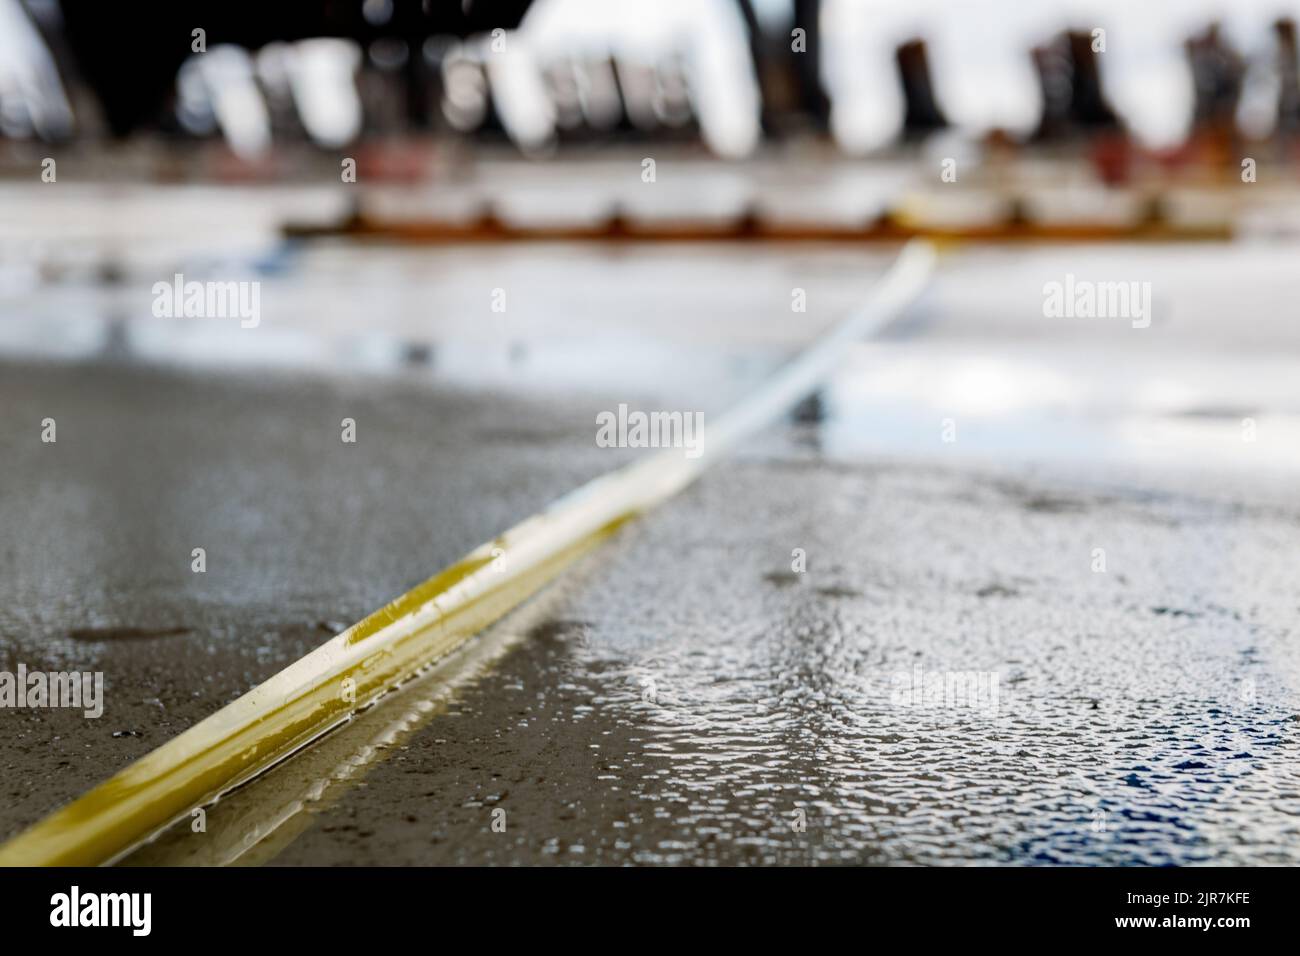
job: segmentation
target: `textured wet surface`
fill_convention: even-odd
[[[0,709],[0,837],[14,833],[232,700],[379,606],[609,465],[610,457],[590,441],[591,403],[554,398],[545,405],[400,381],[325,381],[307,376],[182,375],[147,366],[0,364],[0,458],[5,463],[0,498],[0,670],[101,671],[105,674],[105,714],[95,721],[65,709]],[[356,444],[341,442],[344,417],[357,421]],[[57,442],[41,443],[41,421],[55,419]],[[206,572],[193,572],[193,548],[205,548]]]
[[[834,467],[782,456],[728,465],[651,520],[629,530],[492,674],[461,690],[454,708],[400,745],[278,857],[279,863],[412,863],[959,862],[1143,864],[1295,862],[1300,856],[1300,770],[1294,744],[1300,712],[1292,627],[1298,603],[1290,580],[1300,515],[1277,503],[1246,506],[1212,497],[1127,493],[912,467]],[[955,673],[983,675],[947,701],[911,693],[919,676]],[[791,550],[807,552],[807,573],[791,572]],[[1092,571],[1094,547],[1106,548],[1106,572]],[[493,831],[493,810],[504,810],[505,832]]]
[[[1166,273],[1186,261],[1123,255],[1159,279],[1170,308],[1143,334],[1119,325],[1046,325],[1040,314],[1040,283],[1072,266],[1078,253],[1039,252],[956,261],[910,320],[855,355],[824,399],[825,422],[782,425],[611,543],[530,608],[497,626],[491,658],[430,707],[406,694],[340,788],[308,787],[309,803],[256,859],[282,863],[1300,863],[1300,652],[1297,643],[1300,501],[1295,494],[1294,324],[1254,308],[1226,332],[1217,300],[1198,310],[1198,278]],[[32,709],[0,711],[0,838],[13,833],[230,701],[352,622],[579,483],[631,457],[593,444],[594,412],[643,398],[646,407],[714,409],[861,294],[878,260],[735,250],[686,264],[690,251],[589,255],[569,249],[389,254],[325,248],[307,257],[308,289],[268,287],[265,339],[135,317],[142,299],[128,288],[44,298],[49,316],[20,305],[0,329],[20,355],[43,354],[102,357],[82,364],[0,363],[0,665],[105,671],[105,717]],[[213,808],[210,829],[260,833],[254,788]],[[510,285],[513,329],[484,326],[485,289]],[[375,296],[429,273],[358,329]],[[210,349],[227,366],[266,361],[263,372],[203,370]],[[810,314],[791,320],[789,285],[809,289]],[[344,252],[358,281],[329,285]],[[341,418],[357,419],[358,444],[340,443]],[[44,417],[58,420],[58,443],[38,441]],[[58,343],[41,322],[84,332]],[[192,548],[206,548],[207,572],[191,571]],[[175,358],[172,372],[127,357]],[[977,279],[1014,259],[1005,282]],[[328,354],[329,374],[301,373]]]

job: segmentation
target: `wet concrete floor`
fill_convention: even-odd
[[[1300,516],[1293,507],[1170,494],[1162,495],[912,466],[838,468],[794,455],[729,464],[650,520],[628,530],[493,672],[459,691],[451,710],[396,746],[355,789],[311,812],[313,824],[278,856],[279,863],[1022,863],[1162,864],[1295,862],[1300,853],[1300,770],[1294,741],[1300,714],[1293,631],[1297,600],[1288,580]],[[923,690],[934,676],[972,678],[947,696]],[[793,548],[807,553],[807,572],[791,571]],[[1106,571],[1093,571],[1093,547],[1106,548]]]
[[[1075,329],[1068,344],[1022,345],[1042,332],[941,320],[956,307],[943,286],[917,320],[854,358],[825,396],[824,421],[786,422],[612,542],[549,593],[539,610],[501,622],[509,649],[452,690],[447,707],[397,737],[348,785],[307,807],[269,861],[284,864],[591,863],[1295,863],[1300,857],[1300,662],[1295,635],[1300,508],[1286,451],[1298,408],[1276,353],[1288,326],[1250,332],[1258,347],[1226,356],[1215,324],[1175,323],[1162,351]],[[115,357],[85,361],[10,359],[0,365],[0,666],[105,672],[105,716],[27,708],[0,711],[0,837],[11,835],[276,672],[350,623],[562,493],[637,454],[593,444],[595,414],[623,400],[672,407],[657,376],[547,381],[535,391],[468,387],[454,376],[172,369]],[[746,335],[757,364],[728,360],[691,401],[713,411],[772,357]],[[935,382],[863,391],[898,367],[944,370]],[[952,406],[960,440],[945,443],[943,385],[966,382]],[[1258,419],[1261,443],[1239,440],[1244,417]],[[341,442],[341,419],[356,419],[357,444]],[[57,420],[57,443],[39,441],[44,418]],[[206,572],[191,569],[195,547],[206,549]]]

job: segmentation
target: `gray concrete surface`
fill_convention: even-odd
[[[276,859],[281,864],[576,863],[807,863],[1226,864],[1295,863],[1300,856],[1300,769],[1294,744],[1300,701],[1293,628],[1297,604],[1291,570],[1300,515],[1290,498],[1159,493],[1076,478],[981,473],[935,466],[837,465],[774,440],[775,448],[723,468],[651,519],[627,530],[494,671],[458,691],[450,710],[401,743],[339,800],[308,807],[313,822]],[[981,672],[998,678],[997,699],[926,706],[898,693],[897,674],[910,681],[916,667],[926,674]],[[807,573],[791,573],[791,550],[808,553]],[[1092,571],[1092,548],[1106,547],[1106,573]],[[506,811],[504,833],[491,827],[497,809]]]
[[[78,710],[0,709],[0,766],[4,771],[0,835],[10,835],[246,691],[337,632],[608,465],[610,458],[590,441],[591,406],[557,397],[544,406],[503,397],[492,400],[415,383],[189,375],[142,367],[2,364],[0,370],[0,454],[5,466],[0,501],[0,669],[103,671],[107,704],[102,718],[86,721]],[[340,421],[357,420],[357,443],[342,443]],[[57,442],[41,443],[41,420],[55,418]],[[192,572],[192,548],[206,550],[206,572]]]
[[[1236,249],[1189,253],[1196,281],[1157,269],[1164,252],[1122,251],[1109,268],[1159,280],[1172,309],[1147,331],[1043,319],[1040,283],[1078,265],[1072,250],[977,254],[952,261],[931,298],[883,343],[857,350],[824,397],[825,421],[784,425],[619,538],[546,599],[545,612],[502,623],[519,631],[499,660],[453,689],[451,709],[416,722],[343,787],[307,807],[272,861],[285,864],[835,862],[1180,863],[1296,862],[1300,849],[1296,738],[1300,675],[1295,648],[1297,531],[1293,331],[1284,313],[1251,309],[1227,334],[1219,300],[1199,301],[1217,253],[1241,265],[1251,253]],[[303,252],[259,335],[147,317],[133,282],[9,302],[0,312],[0,458],[0,665],[104,670],[108,683],[106,716],[95,722],[62,711],[0,711],[0,837],[11,834],[251,687],[349,623],[576,484],[636,454],[593,445],[594,414],[621,401],[713,411],[862,292],[882,260],[846,251],[586,251],[547,247],[491,250],[481,262],[458,252],[323,249]],[[998,701],[923,707],[895,692],[918,666],[923,673],[997,676]],[[528,290],[508,323],[489,328],[485,297],[495,285]],[[1257,298],[1282,302],[1287,275],[1263,268]],[[789,312],[792,285],[810,289],[810,314]],[[358,420],[357,445],[339,442],[342,417]],[[58,444],[39,442],[44,417],[58,420]],[[207,573],[190,571],[191,548],[207,548]],[[793,549],[807,553],[807,573],[791,571]]]

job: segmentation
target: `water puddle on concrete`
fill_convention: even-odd
[[[822,395],[827,411],[815,438],[819,451],[831,458],[867,461],[882,455],[970,463],[1081,462],[1146,465],[1168,469],[1300,472],[1300,396],[1295,390],[1300,361],[1254,355],[1241,358],[1210,353],[1129,355],[1103,348],[1001,344],[997,347],[909,342],[859,346]]]
[[[1300,765],[1294,755],[1300,692],[1294,673],[1294,597],[1283,555],[1296,551],[1295,516],[1173,493],[1098,491],[928,466],[850,467],[752,456],[723,468],[603,549],[591,576],[571,586],[507,656],[458,691],[455,704],[404,740],[401,758],[371,765],[365,784],[310,810],[310,823],[274,859],[279,864],[1058,863],[1062,864],[1283,863],[1300,860]],[[1091,549],[1100,541],[1107,548],[1108,571],[1091,571]],[[790,571],[793,547],[806,551],[807,570]]]

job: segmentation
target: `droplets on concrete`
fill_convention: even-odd
[[[592,701],[565,708],[550,721],[620,725],[634,749],[594,778],[601,787],[628,789],[645,806],[649,833],[627,834],[637,862],[705,860],[1134,863],[1246,863],[1295,861],[1300,773],[1285,751],[1300,700],[1263,662],[1286,632],[1276,610],[1240,599],[1265,597],[1268,542],[1240,512],[1177,496],[1147,500],[1076,499],[936,472],[799,473],[799,494],[782,497],[780,469],[734,465],[614,548],[597,588],[580,593],[569,612],[589,621],[559,688]],[[916,665],[932,671],[996,671],[1001,691],[996,714],[906,707],[890,701],[890,675]],[[807,580],[790,582],[773,572],[788,540],[810,541]],[[1091,575],[1086,544],[1100,535],[1112,542],[1126,574]],[[855,520],[809,521],[807,502],[863,502]],[[786,822],[795,806],[807,809],[808,832],[794,837]],[[749,521],[753,501],[791,502]],[[1231,566],[1207,553],[1232,542]],[[708,537],[714,528],[731,528],[726,545]],[[1251,702],[1240,698],[1247,679],[1259,689]],[[826,600],[827,585],[848,593],[845,600]],[[1177,614],[1152,612],[1162,606],[1197,610]]]
[[[1300,859],[1300,771],[1291,751],[1300,705],[1291,634],[1295,597],[1284,555],[1294,544],[1296,517],[1284,501],[1114,492],[1077,481],[1018,478],[913,466],[833,466],[756,455],[731,463],[618,538],[560,585],[540,623],[491,672],[457,693],[450,720],[440,716],[408,741],[401,763],[384,762],[282,854],[281,862],[486,863],[1293,863]],[[996,673],[997,710],[903,706],[892,695],[895,674],[923,671]],[[492,833],[485,823],[493,794],[510,816],[507,833]],[[807,550],[807,572],[787,574],[795,545]],[[1107,548],[1107,573],[1090,569],[1098,540]]]

